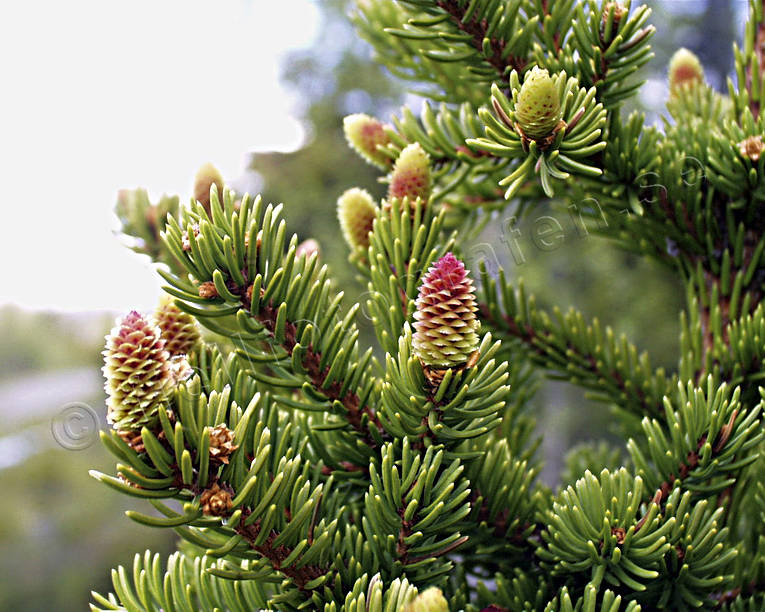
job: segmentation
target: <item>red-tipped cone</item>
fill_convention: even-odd
[[[422,282],[416,304],[413,343],[414,352],[425,365],[440,369],[452,368],[467,362],[478,346],[479,341],[477,333],[480,323],[475,314],[477,310],[472,279],[468,275],[463,263],[454,257],[451,253],[448,253],[429,269]]]
[[[165,348],[171,356],[187,355],[196,347],[200,340],[200,332],[199,327],[194,317],[180,310],[175,304],[172,297],[164,295],[154,314],[155,320],[161,332],[161,337],[165,343]]]
[[[108,419],[117,431],[134,431],[154,422],[173,381],[169,355],[161,338],[159,328],[151,324],[136,311],[132,311],[120,321],[106,338],[106,347],[103,353],[105,362],[103,372],[106,378],[105,389],[107,393]]]
[[[384,126],[379,120],[364,114],[355,114],[344,117],[344,133],[349,144],[358,154],[368,162],[384,170],[388,169],[392,165],[392,160],[378,150],[378,146],[386,146],[390,141]]]
[[[397,160],[392,173],[388,194],[388,199],[408,197],[411,203],[420,198],[425,202],[430,197],[431,188],[430,159],[419,143],[412,143],[402,150]]]

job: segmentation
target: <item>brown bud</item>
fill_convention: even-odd
[[[228,428],[224,423],[210,429],[210,457],[228,465],[230,455],[239,447],[234,442],[234,432]]]
[[[212,299],[219,296],[216,288],[214,282],[208,281],[203,283],[199,286],[198,291],[199,296],[205,299]]]
[[[218,516],[227,516],[233,507],[231,495],[216,483],[203,492],[200,498],[200,503],[202,510],[205,515]]]
[[[762,152],[765,148],[763,144],[762,137],[758,135],[759,136],[751,136],[737,144],[740,154],[744,157],[756,162],[759,160]]]
[[[182,237],[182,250],[187,251],[191,250],[190,242],[188,232],[184,230]],[[195,238],[199,236],[199,225],[195,223],[192,226],[192,231]]]

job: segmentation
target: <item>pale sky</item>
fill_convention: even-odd
[[[310,0],[124,1],[99,0],[29,1],[3,2],[0,11],[0,171],[3,219],[0,229],[0,304],[13,303],[26,307],[71,310],[153,308],[159,293],[159,280],[146,261],[123,247],[112,233],[118,224],[112,212],[117,189],[144,186],[154,195],[164,192],[189,196],[196,169],[209,160],[231,181],[242,175],[248,150],[293,150],[300,146],[305,133],[292,114],[296,94],[282,90],[278,81],[282,55],[288,50],[309,45],[316,34],[318,14]]]

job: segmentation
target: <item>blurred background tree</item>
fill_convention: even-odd
[[[162,534],[126,521],[112,521],[123,501],[120,496],[110,495],[86,474],[89,467],[105,468],[108,458],[99,444],[77,452],[61,449],[51,437],[50,421],[68,401],[83,401],[105,414],[99,367],[103,339],[116,313],[88,313],[76,316],[5,309],[0,310],[0,407],[6,426],[0,439],[0,481],[6,494],[0,497],[0,510],[5,518],[0,529],[0,545],[5,552],[0,562],[0,610],[43,610],[53,600],[61,612],[86,609],[89,588],[108,591],[106,569],[131,560],[134,551],[147,546],[163,553]],[[342,117],[360,111],[386,119],[401,103],[416,104],[416,99],[374,60],[366,43],[360,39],[348,19],[353,3],[347,0],[321,0],[320,35],[311,47],[293,52],[283,66],[283,81],[300,94],[299,113],[308,133],[306,144],[294,153],[253,154],[249,164],[267,201],[286,202],[286,216],[301,238],[314,237],[319,241],[323,260],[338,274],[353,275],[343,261],[347,249],[341,239],[335,211],[337,197],[349,186],[362,186],[378,197],[386,190],[376,182],[376,173],[346,146],[342,131]],[[638,340],[639,346],[665,357],[665,367],[676,363],[677,322],[667,322],[658,313],[684,304],[684,296],[673,293],[666,278],[644,262],[578,232],[569,218],[557,217],[564,239],[551,250],[540,250],[532,238],[534,223],[547,212],[540,210],[514,224],[500,213],[477,240],[472,265],[480,254],[495,258],[510,274],[523,278],[542,303],[569,303]],[[662,109],[666,96],[666,68],[670,54],[683,45],[700,55],[710,82],[722,90],[733,63],[728,42],[738,33],[746,2],[728,0],[646,1],[658,14],[653,21],[660,26],[652,42],[657,56],[644,70],[650,85],[639,103],[648,109]],[[545,430],[545,481],[555,486],[565,450],[607,426],[607,416],[569,386],[545,380],[537,398]],[[347,298],[355,302],[366,287],[337,276],[339,282],[357,292]],[[498,239],[504,230],[506,241],[516,236],[523,261]],[[487,254],[483,243],[501,245]]]

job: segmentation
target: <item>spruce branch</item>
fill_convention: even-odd
[[[506,52],[506,43],[504,39],[490,37],[490,25],[486,17],[481,18],[480,13],[474,9],[467,13],[470,6],[467,2],[461,2],[457,0],[436,0],[435,4],[449,15],[453,24],[461,31],[469,35],[473,46],[485,56],[487,62],[494,67],[497,72],[498,78],[503,78],[511,70],[523,71],[527,60],[523,57],[514,55],[510,52]],[[521,2],[516,2],[516,11],[520,6]]]
[[[763,437],[759,417],[762,403],[747,410],[740,402],[740,389],[731,390],[725,383],[717,387],[711,375],[704,389],[694,387],[692,383],[678,385],[676,404],[666,397],[664,415],[667,423],[645,417],[642,422],[644,439],[641,443],[632,438],[628,443],[628,448],[637,472],[650,487],[661,491],[661,501],[665,500],[672,490],[678,486],[699,496],[717,495],[735,482],[738,473],[758,458],[757,448]]]
[[[237,209],[227,191],[222,204],[214,187],[211,192],[212,216],[199,204],[184,211],[180,222],[169,216],[164,241],[179,256],[188,270],[190,281],[169,273],[162,274],[170,284],[165,290],[179,299],[179,306],[197,318],[203,326],[229,338],[238,348],[238,355],[251,367],[246,371],[260,382],[281,389],[301,389],[303,398],[297,401],[290,392],[275,393],[275,399],[285,405],[315,411],[320,407],[345,420],[358,436],[359,445],[351,454],[364,456],[381,441],[374,411],[374,380],[366,375],[372,349],[362,356],[358,355],[358,334],[353,321],[357,308],[352,308],[342,320],[338,314],[342,293],[331,298],[326,265],[317,271],[317,255],[296,257],[297,239],[294,235],[287,248],[284,222],[279,219],[280,207],[264,207],[259,197],[252,203],[246,195]],[[214,293],[195,291],[195,283],[212,285]],[[184,240],[188,240],[190,248],[183,250]],[[195,224],[200,228],[196,236],[192,230]]]
[[[653,371],[648,353],[638,354],[637,349],[623,336],[618,341],[610,327],[603,330],[597,320],[587,323],[581,314],[573,310],[564,315],[556,311],[553,318],[537,308],[533,296],[527,299],[522,285],[515,291],[505,280],[504,271],[500,269],[497,280],[490,277],[482,264],[481,275],[482,296],[480,304],[481,320],[501,337],[505,336],[510,341],[519,341],[533,361],[549,371],[549,375],[566,380],[590,390],[594,399],[611,403],[638,416],[663,414],[662,399],[675,383],[673,378],[668,379],[662,368]]]

